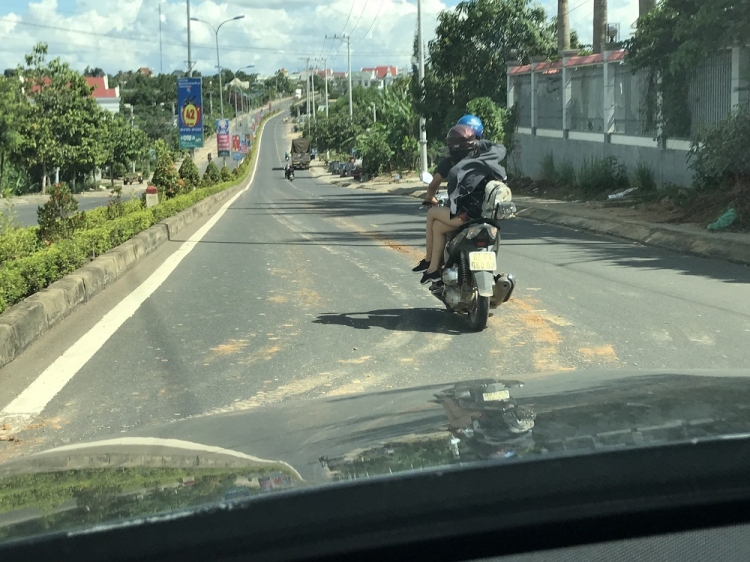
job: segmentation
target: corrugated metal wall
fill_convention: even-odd
[[[726,117],[731,111],[731,51],[712,56],[704,61],[691,78],[688,87],[688,104],[691,114],[691,133],[695,133],[703,127],[717,122]]]

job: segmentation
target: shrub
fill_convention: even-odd
[[[220,180],[220,173],[218,168],[215,163],[212,161],[208,163],[208,164],[204,173],[203,179],[209,178],[210,182],[215,183]]]
[[[361,155],[364,171],[373,175],[378,175],[383,172],[386,168],[390,168],[390,162],[394,152],[388,145],[386,131],[385,127],[379,123],[375,123],[368,131],[358,136],[356,146],[357,152]]]
[[[37,227],[30,227],[28,228],[9,228],[0,235],[0,264],[7,261],[19,259],[32,254],[40,248]]]
[[[163,141],[157,141],[155,144],[157,156],[157,161],[155,170],[151,181],[154,186],[168,198],[175,197],[179,191],[178,175],[174,168],[172,157],[166,145]]]
[[[561,164],[558,173],[558,181],[561,186],[568,188],[573,188],[577,187],[577,183],[575,169],[571,162],[564,160]]]
[[[690,153],[690,167],[694,170],[696,186],[708,190],[732,188],[739,183],[750,183],[750,158],[748,158],[748,146],[750,146],[750,111],[745,108],[732,114],[713,126],[704,129],[695,134]]]
[[[539,179],[544,182],[553,185],[557,184],[557,172],[554,159],[554,156],[552,152],[548,152],[542,159],[540,163]]]
[[[50,197],[47,203],[39,207],[37,211],[40,237],[44,240],[54,242],[60,239],[69,238],[77,228],[83,225],[83,214],[78,212],[78,202],[71,193],[69,187],[63,183],[52,185],[49,192]]]
[[[579,186],[584,193],[588,195],[598,195],[605,192],[619,190],[627,188],[629,182],[625,168],[614,156],[610,156],[601,159],[597,158],[585,159],[580,169],[578,177],[579,182]]]
[[[232,177],[231,172],[227,166],[226,165],[221,168],[220,175],[220,179],[223,183],[224,182],[231,180]]]
[[[657,185],[653,169],[649,165],[642,161],[637,164],[637,165],[633,175],[634,183],[639,189],[641,193],[646,194],[655,193],[657,190]]]
[[[182,163],[179,170],[179,176],[184,182],[186,187],[191,190],[197,187],[200,182],[200,174],[196,165],[191,157],[187,156]]]

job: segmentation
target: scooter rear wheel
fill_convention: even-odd
[[[481,331],[486,328],[489,316],[490,304],[490,298],[481,296],[477,292],[475,298],[475,305],[469,312],[469,323],[471,328],[476,331]],[[476,291],[476,283],[474,287]]]

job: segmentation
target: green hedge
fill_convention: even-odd
[[[205,198],[237,185],[247,177],[255,151],[254,144],[251,152],[239,167],[240,172],[237,178],[166,200],[151,208],[143,208],[140,199],[124,202],[124,215],[112,220],[106,219],[106,206],[94,209],[85,213],[85,228],[75,232],[70,240],[62,240],[45,248],[38,240],[38,227],[16,229],[0,238],[0,313],[10,306],[48,286],[55,281],[79,268],[95,257],[112,249],[155,224],[186,209]],[[265,116],[263,122],[273,115]]]

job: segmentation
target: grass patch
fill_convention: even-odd
[[[597,196],[606,193],[625,189],[629,186],[629,182],[625,168],[615,157],[611,157],[585,159],[579,171],[578,178],[578,183],[581,190],[586,196]]]

